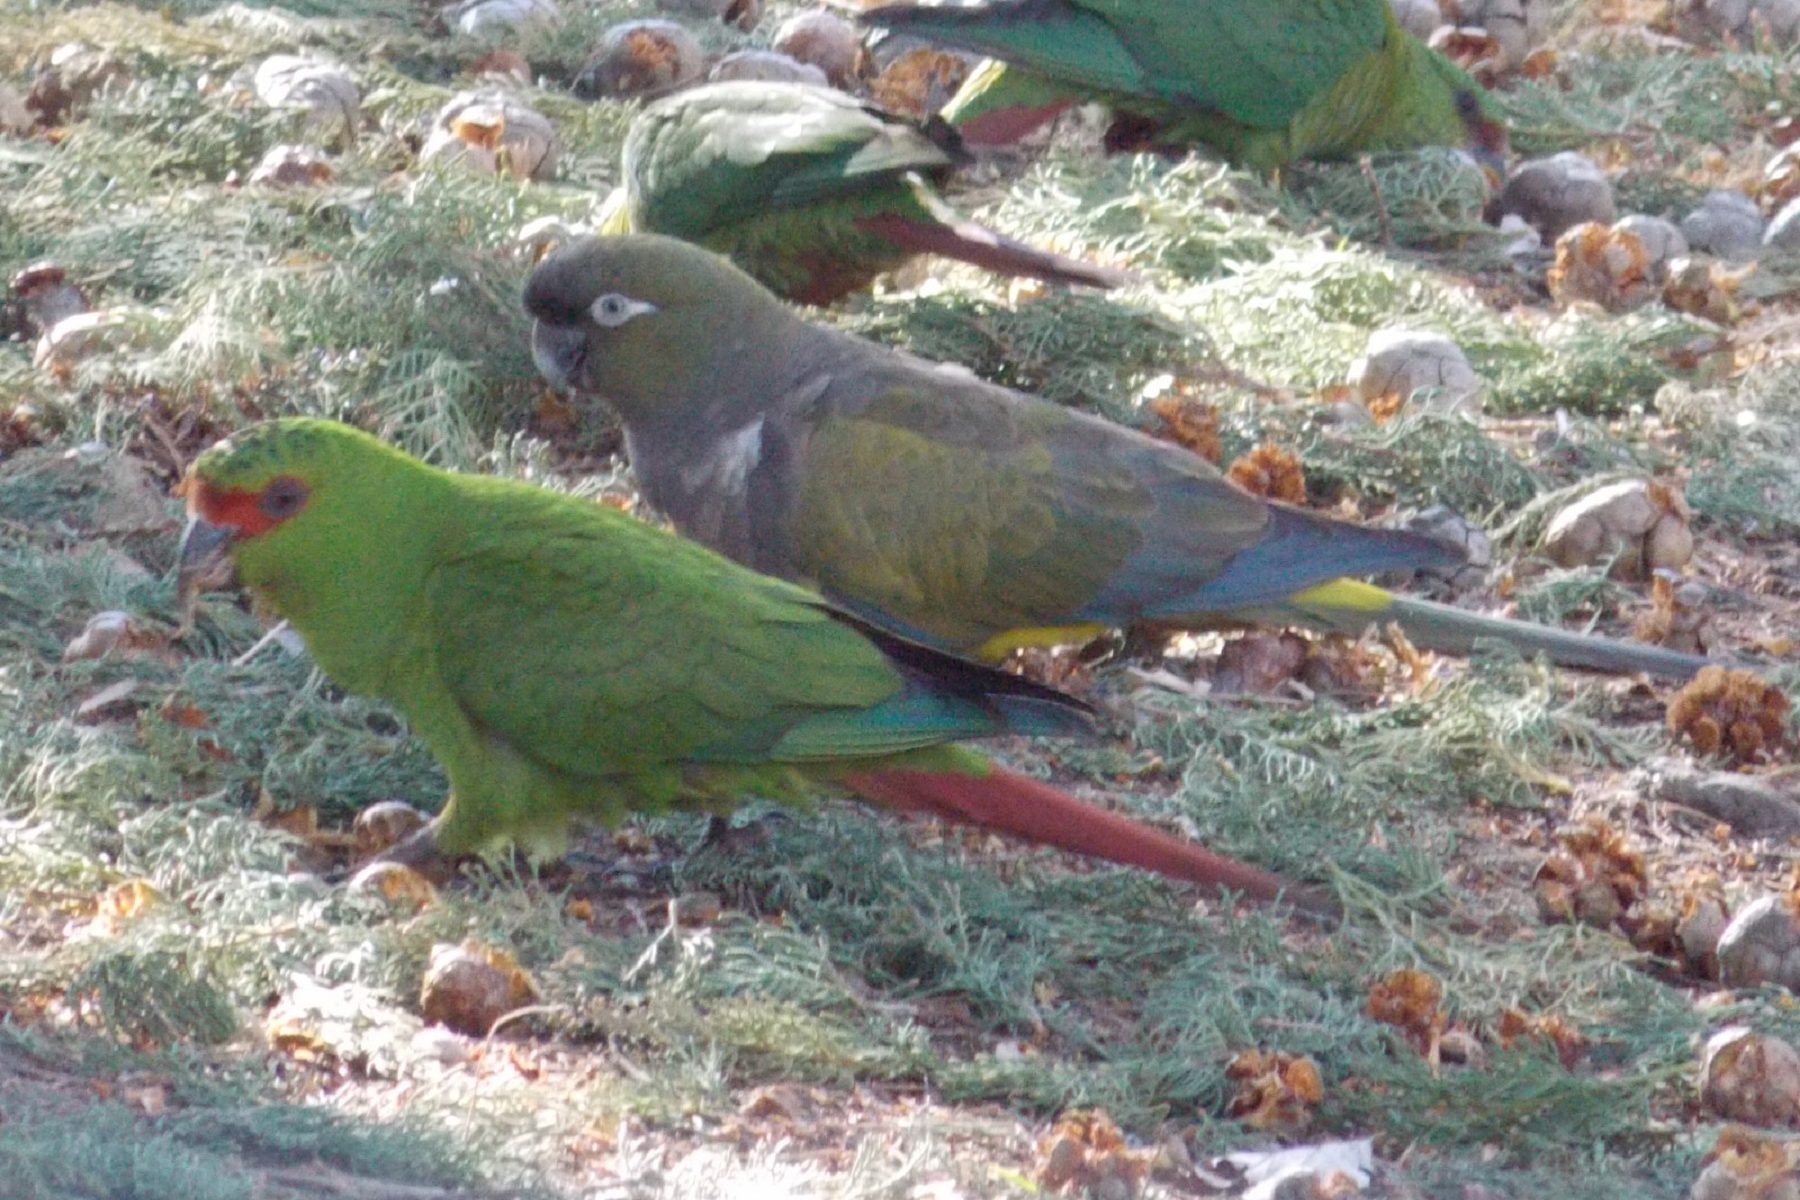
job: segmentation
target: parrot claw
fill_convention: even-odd
[[[1296,886],[1284,889],[1278,902],[1283,906],[1291,909],[1294,915],[1322,928],[1334,928],[1342,924],[1344,917],[1343,909],[1336,896],[1327,889],[1317,887]]]
[[[734,826],[729,817],[714,815],[710,818],[707,829],[692,855],[697,856],[713,852],[731,855],[760,848],[768,843],[773,824],[787,820],[785,813],[773,812],[740,826]]]

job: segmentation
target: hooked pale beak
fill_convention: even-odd
[[[178,554],[176,588],[176,601],[182,633],[191,630],[198,597],[204,592],[229,588],[236,584],[236,571],[228,552],[236,537],[233,529],[212,524],[197,516],[191,516],[184,531]]]
[[[577,326],[562,326],[534,320],[532,336],[532,357],[541,375],[558,390],[573,391],[582,387],[586,357],[587,339],[584,330]]]

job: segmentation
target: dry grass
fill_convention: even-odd
[[[338,825],[380,798],[435,804],[442,778],[388,712],[341,694],[279,648],[237,662],[261,632],[248,612],[218,601],[189,642],[138,657],[62,663],[62,648],[91,612],[122,608],[153,629],[169,626],[176,508],[165,487],[210,438],[285,411],[343,416],[446,465],[521,475],[590,494],[625,486],[609,420],[543,405],[515,298],[528,266],[514,234],[535,216],[588,219],[613,176],[628,105],[577,102],[563,88],[597,29],[649,5],[601,5],[519,45],[543,74],[531,93],[568,142],[558,182],[525,186],[412,167],[417,125],[487,47],[443,35],[425,8],[318,0],[284,10],[194,3],[44,7],[0,13],[0,81],[24,86],[52,48],[75,38],[110,51],[130,74],[56,138],[0,139],[0,268],[54,255],[132,335],[59,375],[33,369],[28,342],[0,343],[0,1122],[0,1173],[21,1197],[843,1196],[1008,1195],[1031,1190],[1041,1131],[1067,1108],[1103,1107],[1139,1146],[1175,1140],[1196,1155],[1270,1140],[1226,1113],[1231,1057],[1252,1046],[1312,1057],[1326,1094],[1303,1136],[1374,1136],[1388,1175],[1437,1196],[1480,1181],[1512,1196],[1679,1197],[1712,1139],[1690,1085],[1696,1037],[1728,1019],[1800,1034],[1790,998],[1754,990],[1696,1009],[1709,985],[1654,970],[1616,935],[1538,923],[1528,884],[1554,833],[1575,817],[1603,816],[1650,853],[1654,888],[1706,866],[1738,903],[1778,884],[1788,847],[1728,839],[1638,795],[1628,772],[1671,746],[1654,696],[1513,661],[1431,664],[1417,683],[1387,650],[1369,649],[1369,687],[1305,703],[1197,699],[1210,644],[1154,662],[1125,654],[1071,676],[1115,717],[1115,736],[1090,748],[1009,746],[1003,752],[1248,859],[1335,884],[1352,915],[1335,935],[1217,909],[1156,881],[833,805],[768,824],[730,856],[696,852],[698,825],[671,819],[591,841],[542,878],[496,866],[409,915],[317,881],[294,837],[255,815],[261,800]],[[821,318],[1135,424],[1172,381],[1216,405],[1227,458],[1267,440],[1299,451],[1315,496],[1367,513],[1444,502],[1498,530],[1506,563],[1527,553],[1546,495],[1611,469],[1684,471],[1723,644],[1742,647],[1791,626],[1800,567],[1778,542],[1800,525],[1791,301],[1774,264],[1758,315],[1717,355],[1682,353],[1718,330],[1658,307],[1630,317],[1552,311],[1479,220],[1480,197],[1436,154],[1375,163],[1396,245],[1384,249],[1360,169],[1309,166],[1279,189],[1201,159],[1100,161],[1072,136],[1037,161],[987,175],[964,202],[998,227],[1142,269],[1147,282],[1121,295],[1010,295],[999,281],[939,264]],[[1556,74],[1503,93],[1522,148],[1633,146],[1632,205],[1672,216],[1701,189],[1760,167],[1770,102],[1793,95],[1784,56],[1575,47]],[[300,48],[336,55],[364,82],[364,125],[329,187],[293,194],[237,186],[266,146],[301,131],[236,95],[228,80],[267,53]],[[1362,430],[1333,423],[1321,401],[1373,330],[1404,322],[1451,333],[1491,385],[1488,421],[1412,418]],[[486,1042],[420,1030],[416,990],[431,945],[468,936],[508,949],[539,982],[541,1006]],[[1402,966],[1440,978],[1445,1013],[1484,1044],[1484,1063],[1435,1065],[1364,1011],[1368,986]],[[1646,602],[1641,591],[1579,572],[1527,581],[1516,598],[1537,616],[1621,630]],[[1508,1007],[1561,1018],[1585,1040],[1571,1065],[1540,1041],[1504,1047],[1493,1030]],[[302,1038],[270,1038],[270,1016],[303,996],[329,997],[330,1019]],[[716,919],[671,925],[670,897],[716,896]],[[127,682],[132,695],[98,715],[77,715],[83,700]]]

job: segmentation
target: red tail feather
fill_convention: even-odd
[[[1073,106],[1073,101],[1064,101],[1036,107],[1015,106],[993,110],[959,122],[955,127],[967,146],[1000,146],[1014,143]]]
[[[996,768],[983,775],[896,769],[844,776],[844,784],[867,799],[902,811],[924,814],[1019,836],[1027,840],[1148,870],[1215,891],[1227,888],[1260,900],[1271,900],[1282,894],[1297,907],[1321,915],[1336,916],[1336,907],[1328,898],[1294,887],[1276,875],[1222,856],[1076,798],[1046,784]]]
[[[1031,247],[966,220],[953,225],[911,220],[902,216],[886,213],[856,218],[857,227],[879,235],[914,253],[932,253],[954,258],[1003,274],[1029,276],[1051,282],[1109,288],[1120,286],[1131,280],[1129,273]]]

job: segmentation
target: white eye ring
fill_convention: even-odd
[[[657,312],[657,306],[648,302],[636,300],[619,292],[601,294],[591,303],[589,311],[594,322],[605,327],[619,327],[637,316]]]

